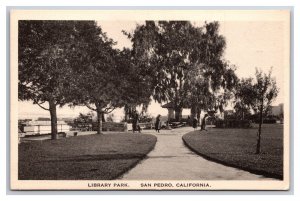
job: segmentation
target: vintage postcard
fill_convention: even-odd
[[[10,10],[10,89],[11,93],[10,122],[10,181],[12,190],[289,190],[290,186],[290,67],[290,10]]]

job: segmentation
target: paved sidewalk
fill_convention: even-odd
[[[260,175],[256,175],[249,172],[226,166],[213,162],[207,160],[189,150],[184,144],[182,140],[183,135],[193,130],[191,127],[185,127],[171,130],[162,130],[160,134],[155,133],[155,131],[144,131],[143,133],[153,134],[157,136],[157,142],[154,150],[149,153],[146,159],[140,162],[136,167],[132,169],[121,178],[119,179],[130,180],[273,180],[270,178],[266,178]]]

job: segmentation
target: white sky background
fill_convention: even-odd
[[[249,21],[235,22],[220,22],[220,33],[225,37],[227,45],[225,51],[224,58],[237,66],[236,74],[240,77],[254,77],[255,67],[261,68],[266,74],[271,67],[273,67],[273,71],[272,73],[276,80],[280,90],[278,96],[272,105],[277,105],[283,102],[284,93],[283,92],[283,69],[289,66],[283,66],[284,37],[283,32],[283,25],[277,22]],[[139,24],[142,22],[128,21],[102,21],[98,23],[107,34],[107,36],[118,42],[115,48],[131,47],[131,43],[121,31],[125,30],[131,33],[139,22]],[[30,102],[19,102],[19,118],[26,118],[49,117],[49,112],[42,109]],[[58,117],[74,117],[78,116],[79,112],[86,113],[90,111],[85,107],[81,107],[69,108],[67,105],[62,108],[57,108]],[[154,116],[158,114],[167,115],[167,109],[160,108],[160,104],[153,101],[148,108],[148,112]],[[113,112],[117,120],[123,117],[123,110],[118,109]],[[189,110],[184,110],[182,114],[189,114]],[[203,22],[198,22],[195,24],[203,24]]]

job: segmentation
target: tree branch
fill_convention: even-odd
[[[49,112],[49,108],[46,108],[41,105],[42,104],[45,102],[41,103],[36,102],[38,101],[34,101],[34,104],[36,104],[41,108],[45,110],[48,110]]]
[[[98,110],[92,107],[87,103],[84,103],[85,106],[94,111],[96,111]]]
[[[108,107],[110,108],[106,108],[104,111],[104,113],[108,114],[109,113],[110,113],[115,109],[117,108],[115,107]]]

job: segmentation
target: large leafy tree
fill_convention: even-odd
[[[226,101],[228,96],[220,96],[221,87],[230,90],[236,79],[234,71],[221,59],[226,45],[224,37],[218,33],[219,27],[219,22],[205,23],[204,27],[195,27],[188,21],[146,21],[146,23],[137,27],[133,35],[127,34],[132,39],[134,54],[138,61],[138,66],[154,78],[151,80],[154,99],[159,102],[171,101],[175,110],[175,117],[178,121],[181,117],[181,112],[184,106],[188,103],[192,108],[196,108],[201,111],[202,107],[209,108],[207,104],[213,100],[215,104],[221,107]]]
[[[88,39],[85,40],[79,48],[79,54],[73,56],[72,62],[79,67],[73,70],[73,74],[76,79],[72,92],[73,98],[72,105],[84,105],[97,113],[97,132],[99,135],[102,131],[102,121],[101,117],[111,112],[117,107],[133,108],[139,105],[143,104],[147,105],[150,101],[150,95],[147,89],[148,82],[146,78],[146,74],[136,67],[132,51],[128,49],[119,50],[113,48],[115,42],[103,33],[101,27],[94,23],[85,28],[87,33],[83,33],[84,35],[88,35]]]
[[[235,96],[235,104],[234,108],[238,116],[242,118],[240,119],[244,119],[246,113],[247,114],[248,114],[254,103],[254,101],[253,97],[256,97],[256,93],[253,89],[253,78],[242,78],[238,83],[236,87]]]
[[[213,103],[213,99],[214,99],[212,91],[210,89],[209,83],[203,75],[203,69],[201,68],[193,68],[187,75],[187,79],[185,87],[184,85],[184,90],[188,91],[185,101],[186,105],[189,105],[191,108],[191,119],[195,119],[194,118],[196,115],[199,123],[200,121],[201,110],[208,110],[212,108],[213,108],[214,104]]]
[[[218,111],[223,112],[226,105],[227,105],[228,101],[232,99],[234,90],[237,83],[238,79],[234,71],[234,67],[227,65],[227,63],[224,63],[224,67],[220,73],[219,71],[220,77],[219,76],[220,85],[214,88],[211,86],[212,82],[210,74],[205,74],[206,68],[196,68],[196,73],[194,70],[189,72],[187,78],[185,89],[188,92],[185,98],[186,104],[191,107],[192,120],[196,114],[199,122],[200,116],[202,110],[207,111]]]
[[[73,69],[72,74],[75,79],[74,86],[72,90],[72,105],[84,105],[97,114],[97,133],[101,135],[102,129],[102,120],[104,115],[112,112],[116,108],[122,106],[122,96],[123,94],[122,79],[119,75],[121,74],[120,67],[121,57],[119,51],[112,48],[115,43],[112,39],[108,38],[101,28],[95,22],[91,22],[88,24],[84,24],[84,31],[79,34],[84,36],[84,40],[79,42],[81,46],[76,46],[78,54],[74,54],[72,60],[73,65],[78,67]]]
[[[186,21],[170,21],[172,22],[162,21],[156,22],[152,21],[148,21],[144,24],[137,27],[134,33],[131,37],[133,44],[133,50],[135,58],[138,60],[137,64],[143,71],[152,76],[151,83],[152,84],[153,98],[160,103],[166,101],[172,101],[174,105],[176,113],[176,118],[178,119],[182,109],[183,103],[180,98],[184,92],[183,88],[184,80],[184,71],[186,70],[188,61],[186,61],[189,52],[188,47],[191,43],[188,39],[190,34],[189,32],[192,25]]]
[[[69,102],[70,89],[72,88],[73,78],[71,74],[72,68],[70,61],[71,56],[78,53],[74,47],[81,44],[82,36],[77,34],[80,32],[82,22],[76,21],[40,21],[27,20],[23,21],[19,21],[19,27],[18,40],[19,44],[18,49],[18,72],[19,77],[18,88],[18,94],[19,100],[31,100],[42,108],[50,112],[51,120],[51,129],[52,139],[57,139],[57,121],[56,106],[62,106]],[[48,103],[48,107],[43,103]]]
[[[219,26],[220,26],[218,22],[213,22],[211,23],[205,23],[202,29],[203,31],[202,37],[197,46],[196,57],[195,63],[199,66],[197,73],[194,73],[194,79],[197,81],[199,77],[206,82],[206,90],[203,85],[202,87],[192,87],[196,85],[190,85],[190,93],[196,95],[201,91],[200,96],[197,98],[201,100],[199,105],[199,102],[194,102],[190,103],[190,108],[196,108],[198,120],[200,116],[199,113],[202,109],[206,110],[217,111],[223,112],[226,105],[233,95],[233,91],[238,81],[238,79],[235,73],[235,66],[224,60],[223,56],[226,46],[226,42],[224,37],[219,34]]]
[[[118,61],[119,69],[118,75],[120,80],[122,80],[122,99],[124,107],[125,117],[125,122],[129,118],[133,118],[136,113],[137,106],[142,106],[142,113],[146,111],[149,104],[151,100],[152,91],[151,90],[151,81],[152,77],[146,72],[141,68],[139,67],[138,62],[135,58],[132,50],[124,48],[123,50],[119,52],[119,57]]]

